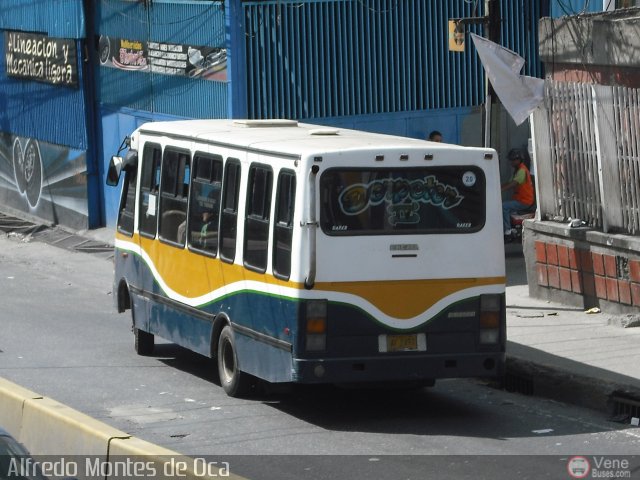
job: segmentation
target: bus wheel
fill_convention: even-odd
[[[237,397],[243,395],[249,390],[250,384],[249,376],[245,373],[241,372],[238,366],[237,351],[235,347],[235,342],[233,332],[230,325],[226,325],[221,332],[218,343],[218,349],[217,362],[221,386],[227,394],[232,397]]]
[[[152,354],[154,349],[154,335],[148,332],[139,329],[134,327],[135,345],[135,350],[137,354],[146,356]]]

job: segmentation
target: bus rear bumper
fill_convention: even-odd
[[[294,382],[305,383],[346,383],[369,382],[406,382],[451,378],[460,378],[473,377],[496,378],[504,376],[505,352],[483,352],[470,354],[396,356],[390,357],[335,358],[325,359],[293,359],[294,369]]]

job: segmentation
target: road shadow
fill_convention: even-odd
[[[182,371],[207,381],[213,381],[218,387],[220,385],[216,362],[212,359],[189,350],[172,343],[158,343],[154,346],[154,350],[151,357],[155,357],[162,363],[168,366]]]
[[[612,414],[617,414],[614,398],[618,397],[630,399],[630,405],[640,405],[640,379],[566,358],[525,345],[510,341],[507,345],[508,358],[507,371],[530,381],[533,395],[544,397]]]
[[[523,256],[518,256],[516,257],[507,257],[505,260],[506,276],[507,278],[506,283],[507,287],[523,285],[528,285],[525,261]]]
[[[513,242],[509,242],[504,244],[505,258],[519,258],[523,257],[523,244],[519,241],[515,241]]]
[[[536,436],[532,425],[539,425],[540,410],[561,410],[558,418],[566,414],[567,406],[554,404],[529,396],[503,391],[480,380],[468,379],[439,380],[434,388],[346,387],[330,385],[283,385],[273,389],[263,382],[258,381],[251,393],[240,401],[244,405],[264,406],[327,431],[426,436],[461,436],[503,440]],[[221,389],[215,361],[201,356],[172,344],[158,345],[154,354],[161,363],[209,382],[216,395],[224,395]],[[554,425],[554,435],[570,435],[596,433],[616,430],[623,427],[613,422],[609,430],[592,422],[569,422],[553,420],[562,426]]]

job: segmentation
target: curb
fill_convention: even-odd
[[[202,462],[165,448],[132,436],[52,399],[47,398],[0,377],[0,426],[28,448],[32,455],[71,456],[87,455],[111,464],[118,463],[116,459],[120,456],[135,461],[143,462],[146,470],[166,474],[162,478],[175,476],[184,479],[211,479],[221,476],[207,474]],[[102,478],[111,479],[128,478],[115,468],[112,475],[107,474]],[[235,480],[246,480],[229,472],[225,477]],[[176,472],[176,465],[181,467]]]
[[[560,368],[530,361],[513,355],[507,355],[505,383],[505,390],[556,400],[569,404],[596,410],[606,414],[613,418],[627,411],[629,417],[637,416],[640,403],[640,387],[623,383],[585,375]]]
[[[30,400],[42,399],[43,397],[38,394],[6,380],[0,377],[0,405],[3,405],[0,409],[0,426],[17,438],[19,437],[22,421],[24,403]]]

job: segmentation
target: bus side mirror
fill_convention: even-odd
[[[107,175],[106,182],[108,186],[117,186],[124,162],[122,157],[118,156],[112,156],[109,165]]]
[[[108,186],[117,186],[121,172],[128,169],[135,168],[137,165],[138,155],[136,150],[129,150],[124,158],[120,156],[112,156],[108,168],[106,182]]]

